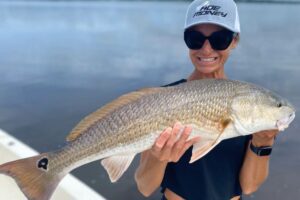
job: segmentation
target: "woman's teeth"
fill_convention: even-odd
[[[217,59],[214,57],[212,58],[200,58],[199,57],[200,61],[207,62],[211,62]]]

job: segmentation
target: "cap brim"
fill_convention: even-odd
[[[240,33],[240,30],[234,29],[231,28],[233,27],[230,27],[223,23],[218,22],[206,21],[199,21],[201,22],[197,21],[199,22],[193,23],[189,25],[184,28],[185,30],[193,26],[203,24],[213,24],[221,26],[231,31],[238,33]]]

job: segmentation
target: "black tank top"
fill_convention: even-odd
[[[242,193],[239,181],[239,174],[247,147],[248,143],[252,136],[242,136],[225,140],[218,144],[215,148],[202,158],[191,164],[189,162],[192,152],[192,147],[188,149],[177,163],[169,163],[166,168],[163,180],[161,184],[162,192],[163,194],[166,188],[167,188],[187,200],[228,200],[235,196],[241,195]],[[166,85],[167,86],[171,86],[186,82],[183,78],[182,80]]]

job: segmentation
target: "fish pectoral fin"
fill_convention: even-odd
[[[126,171],[133,160],[136,154],[131,154],[129,155],[118,155],[106,158],[102,160],[101,161],[102,166],[104,167],[108,174],[111,181],[112,182],[116,182],[123,174]]]
[[[219,134],[214,137],[211,137],[211,134],[207,133],[203,133],[205,134],[202,134],[201,140],[193,145],[192,155],[190,160],[189,163],[192,163],[206,155],[209,152],[218,144],[220,143],[222,139],[221,138],[222,133]]]
[[[194,144],[191,158],[189,162],[190,163],[192,163],[201,158],[204,156],[213,149],[216,145],[220,143],[220,141],[209,141],[211,142],[207,142],[203,143],[203,142],[199,144],[198,143]]]

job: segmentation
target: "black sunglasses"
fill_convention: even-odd
[[[189,49],[196,50],[201,49],[206,39],[208,39],[211,46],[214,50],[224,50],[228,48],[231,43],[233,39],[233,38],[237,36],[237,33],[227,30],[226,29],[212,33],[209,37],[204,35],[200,32],[193,30],[191,30],[187,29],[184,33],[184,40]]]

